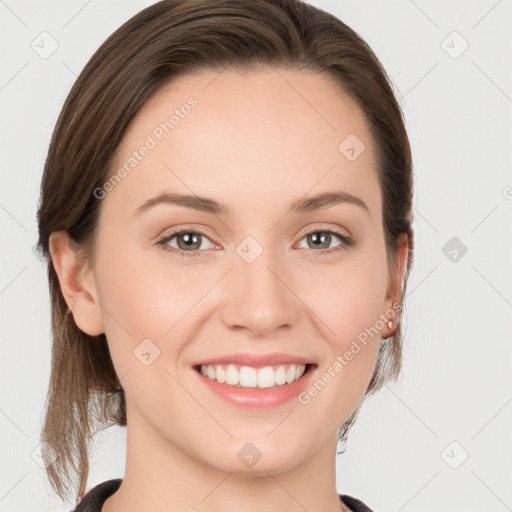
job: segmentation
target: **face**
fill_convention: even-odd
[[[238,473],[278,472],[293,468],[328,446],[332,450],[338,429],[362,399],[374,369],[380,340],[386,330],[382,317],[393,305],[384,241],[381,194],[377,176],[374,145],[363,112],[325,76],[301,71],[263,69],[244,74],[229,71],[181,76],[152,97],[135,118],[118,151],[113,170],[119,178],[96,192],[102,203],[91,290],[101,306],[98,310],[115,368],[127,397],[128,427],[164,453],[180,453],[204,465]],[[252,469],[246,455],[262,456]],[[167,194],[167,200],[147,202]]]

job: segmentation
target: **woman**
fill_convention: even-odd
[[[364,400],[400,373],[402,342],[400,314],[412,257],[412,160],[402,114],[382,66],[367,44],[338,18],[297,0],[166,0],[142,10],[110,36],[89,61],[68,95],[53,135],[44,171],[38,215],[40,247],[47,259],[52,303],[53,360],[42,439],[49,478],[56,492],[64,499],[78,477],[77,512],[277,510],[369,511],[364,502],[336,491],[335,460],[337,444],[345,442]],[[89,443],[96,430],[111,425],[127,426],[127,458],[124,478],[106,481],[86,493]]]

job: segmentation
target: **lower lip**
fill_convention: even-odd
[[[193,370],[209,388],[212,391],[220,397],[236,405],[249,408],[264,408],[276,406],[291,400],[304,390],[308,384],[315,367],[313,366],[297,380],[289,384],[278,385],[268,388],[254,388],[238,387],[218,382],[202,375],[199,371]]]

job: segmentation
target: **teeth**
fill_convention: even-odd
[[[289,384],[300,378],[305,373],[305,365],[289,364],[291,365],[267,366],[259,369],[246,366],[237,366],[230,364],[226,365],[201,365],[200,371],[203,376],[221,383],[226,383],[233,386],[244,387],[250,387],[267,388],[279,385]]]

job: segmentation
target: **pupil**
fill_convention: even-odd
[[[324,232],[320,234],[316,233],[315,233],[311,235],[316,246],[320,245],[326,241],[327,240],[331,241],[330,240],[330,234]],[[327,243],[328,247],[329,243]]]
[[[190,248],[192,245],[197,244],[198,237],[194,234],[193,233],[189,233],[187,234],[181,235],[184,241],[186,247]]]

